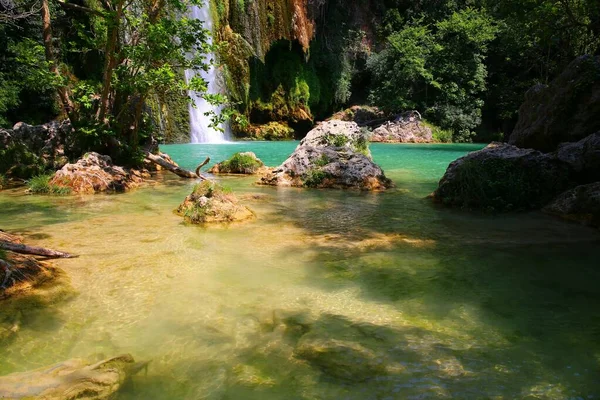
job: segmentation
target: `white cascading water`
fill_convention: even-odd
[[[191,143],[220,143],[227,142],[230,137],[228,124],[221,125],[222,131],[209,127],[211,122],[210,117],[204,114],[212,111],[218,115],[221,111],[223,107],[211,105],[196,92],[190,91],[189,94],[195,105],[190,104],[189,108],[191,132]],[[208,71],[202,71],[186,70],[185,75],[188,82],[198,74],[208,83],[208,93],[215,94],[224,92],[220,82],[218,69],[211,65]],[[209,7],[209,1],[204,1],[202,7],[193,5],[190,11],[191,17],[202,21],[205,28],[209,30],[212,36],[213,23]],[[208,54],[205,61],[215,60],[214,54]],[[212,37],[209,37],[209,43],[212,43]]]

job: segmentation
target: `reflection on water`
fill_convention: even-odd
[[[75,357],[130,353],[139,360],[152,359],[148,373],[136,376],[118,396],[122,399],[298,399],[551,398],[600,398],[600,271],[597,267],[598,233],[536,214],[495,217],[438,209],[424,200],[451,160],[475,147],[373,145],[373,155],[399,187],[392,192],[375,194],[252,186],[252,178],[222,178],[237,193],[265,194],[262,198],[244,197],[259,218],[253,222],[212,229],[185,225],[172,211],[191,189],[192,183],[165,176],[162,185],[150,186],[125,195],[70,198],[23,196],[14,192],[0,193],[0,228],[25,232],[30,242],[81,254],[78,259],[56,261],[69,275],[79,296],[25,316],[17,339],[1,345],[0,375],[30,369]],[[215,162],[242,148],[254,150],[271,165],[283,161],[295,144],[256,144],[215,146],[166,146],[173,158],[188,168],[210,153]]]

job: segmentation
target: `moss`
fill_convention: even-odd
[[[37,194],[67,195],[71,193],[71,189],[68,187],[50,184],[50,180],[53,178],[53,174],[47,174],[45,175],[38,175],[33,177],[27,181],[28,188],[30,193]]]
[[[257,170],[264,165],[261,161],[251,155],[242,153],[235,153],[231,158],[221,163],[219,167],[220,171],[226,173],[237,173],[252,174]]]
[[[314,168],[307,171],[302,177],[302,181],[305,186],[311,188],[317,188],[322,184],[325,179],[329,177],[329,174],[319,168]]]
[[[292,140],[294,137],[294,129],[290,128],[286,123],[274,122],[270,122],[262,125],[248,125],[242,128],[238,127],[237,135],[253,140],[262,140],[273,141]]]
[[[187,94],[183,92],[172,91],[162,95],[155,95],[148,98],[147,103],[150,108],[154,126],[158,132],[157,138],[160,142],[167,143],[188,143],[190,139],[189,107]]]

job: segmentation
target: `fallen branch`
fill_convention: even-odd
[[[145,153],[147,159],[152,162],[183,178],[192,179],[198,179],[207,180],[207,178],[198,173],[183,169],[167,161],[163,158],[159,156],[153,154],[149,152]],[[195,170],[199,172],[200,168],[210,161],[210,159],[208,159]]]
[[[200,169],[201,171],[201,168],[210,162],[210,157],[207,157],[206,160],[197,167],[195,173],[197,174],[195,175],[201,176]]]
[[[75,258],[79,256],[67,253],[44,248],[32,246],[28,246],[23,244],[13,243],[4,241],[0,241],[0,249],[5,250],[11,251],[16,253],[41,256],[49,258]]]

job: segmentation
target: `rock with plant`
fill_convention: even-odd
[[[384,190],[392,186],[392,182],[386,177],[382,169],[372,161],[368,145],[367,133],[361,130],[356,123],[336,120],[331,120],[322,123],[314,129],[304,138],[291,156],[278,167],[261,177],[259,183],[265,185],[328,188],[371,190]]]
[[[264,163],[252,152],[237,152],[232,157],[213,166],[208,172],[215,174],[241,174],[248,175],[264,172]]]
[[[136,187],[140,185],[144,179],[150,177],[149,173],[143,170],[127,169],[113,164],[111,157],[92,152],[86,154],[75,163],[66,165],[61,169],[55,173],[53,177],[47,182],[52,190],[58,190],[62,187],[66,191],[73,193],[89,194],[101,192],[123,192]]]
[[[186,197],[183,203],[179,205],[175,212],[184,218],[187,222],[195,224],[225,223],[248,220],[254,217],[254,213],[244,205],[240,204],[236,196],[227,189],[212,181],[206,180],[196,185],[191,194]]]

